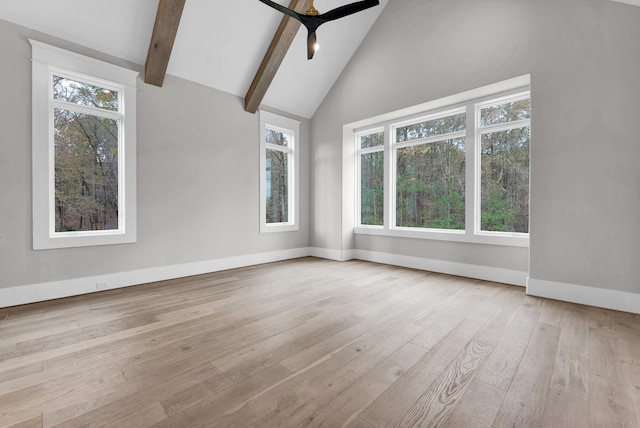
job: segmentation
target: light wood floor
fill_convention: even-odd
[[[433,426],[462,427],[640,427],[640,320],[638,316],[525,296],[522,288],[357,261],[341,263],[307,258],[0,310],[0,425],[16,427],[287,427],[384,427]]]

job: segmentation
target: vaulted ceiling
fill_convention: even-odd
[[[245,97],[284,15],[255,0],[186,0],[166,71],[170,74],[239,96]],[[100,2],[83,0],[22,0],[0,3],[0,18],[57,37],[139,64],[145,64],[158,9],[159,0],[113,0]],[[317,32],[320,49],[311,61],[306,60],[306,31],[303,26],[298,31],[262,101],[264,105],[304,117],[311,117],[360,44],[389,0],[382,0],[378,6],[322,26]],[[315,7],[322,12],[349,3],[353,0],[316,0]],[[288,7],[290,0],[275,0]]]

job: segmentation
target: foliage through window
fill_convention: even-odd
[[[444,116],[420,121],[406,125],[395,127],[395,143],[393,147],[393,153],[395,161],[395,199],[396,227],[404,227],[445,229],[465,229],[465,158],[466,146],[465,135],[466,113],[458,111]]]
[[[364,230],[459,232],[472,235],[476,234],[514,236],[528,233],[529,213],[529,166],[531,105],[529,91],[520,90],[502,96],[473,99],[453,108],[424,113],[414,118],[386,122],[356,133],[356,161],[358,226],[369,228]]]
[[[360,211],[361,215],[360,222],[364,225],[383,225],[384,217],[384,131],[376,131],[364,134],[358,136],[360,149],[359,151],[361,207]]]
[[[289,166],[290,162],[289,158],[292,153],[288,149],[290,136],[286,133],[267,128],[265,137],[266,139],[266,193],[265,197],[266,211],[266,221],[268,224],[279,223],[287,223],[289,220]]]
[[[107,112],[118,112],[119,92],[54,75],[52,79],[54,106],[53,111],[55,163],[54,167],[55,197],[55,232],[99,230],[118,230],[118,214],[119,200],[118,193],[118,183],[119,131],[122,115],[118,113],[115,117]],[[91,108],[91,115],[77,110],[77,105]]]
[[[480,107],[480,116],[481,182],[480,190],[481,208],[481,230],[486,231],[528,233],[529,215],[529,165],[530,121],[531,107],[529,98]]]

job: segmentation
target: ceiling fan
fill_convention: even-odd
[[[312,59],[316,50],[318,49],[315,32],[319,26],[326,22],[332,21],[367,9],[371,7],[379,5],[379,0],[362,0],[333,9],[325,13],[320,14],[314,7],[314,0],[311,0],[310,8],[303,13],[299,13],[291,9],[269,0],[258,0],[263,3],[301,22],[308,30],[307,44],[308,60]]]

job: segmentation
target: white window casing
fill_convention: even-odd
[[[131,243],[136,242],[136,87],[138,72],[71,52],[33,40],[28,40],[32,46],[32,165],[33,187],[33,246],[34,250]],[[55,231],[55,218],[54,110],[67,108],[71,111],[113,120],[118,122],[118,221],[117,228],[106,230]],[[53,96],[52,81],[54,75],[110,90],[118,94],[119,104],[117,112],[81,105],[65,105],[65,101],[56,100]]]
[[[260,233],[299,231],[299,130],[300,122],[296,120],[265,111],[260,109],[260,229]],[[287,186],[288,218],[281,222],[267,222],[267,190],[268,186],[267,179],[267,150],[274,150],[285,154],[288,158],[288,181]],[[267,130],[275,131],[287,135],[289,144],[285,147],[267,143],[266,138]]]

